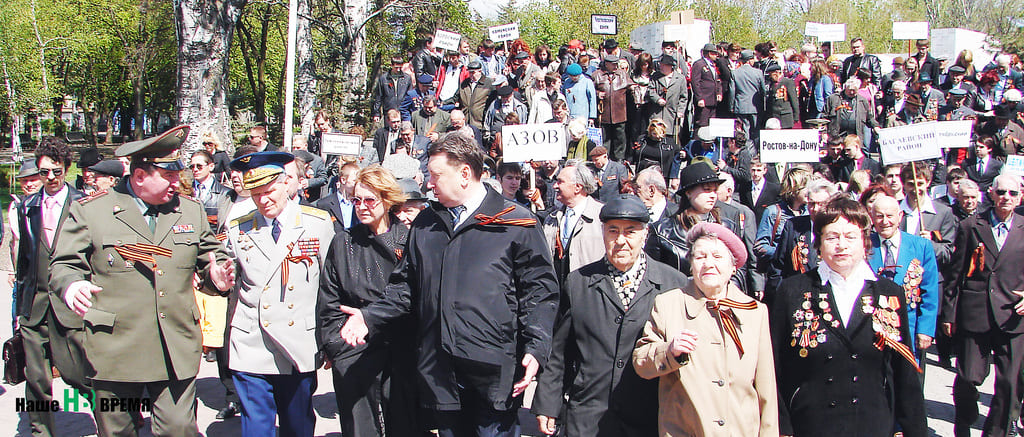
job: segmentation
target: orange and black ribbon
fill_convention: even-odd
[[[922,373],[922,370],[917,363],[912,351],[904,344],[888,336],[884,332],[876,331],[876,340],[873,345],[880,351],[887,345],[907,360],[914,368],[918,373]]]
[[[172,257],[173,253],[170,249],[164,248],[156,245],[145,243],[134,243],[115,247],[115,249],[126,261],[135,262],[152,263],[154,270],[157,266],[155,256]]]
[[[226,241],[228,237],[226,232],[222,232],[215,235],[216,239],[221,242]]]
[[[745,303],[741,303],[728,299],[720,299],[718,300],[711,300],[707,301],[707,306],[710,311],[717,312],[722,323],[724,329],[734,342],[740,355],[744,355],[744,350],[740,340],[736,326],[736,318],[734,312],[730,309],[737,309],[752,310],[757,308],[757,301],[752,301]]]
[[[489,216],[479,213],[474,216],[479,222],[482,225],[488,225],[492,224],[530,227],[536,225],[536,220],[532,218],[514,219],[503,219],[499,217],[514,211],[515,207],[511,206],[503,210],[493,216]]]
[[[294,248],[295,242],[289,244],[287,248],[289,255],[285,257],[282,263],[281,269],[282,287],[286,287],[288,283],[290,274],[289,265],[290,263],[305,264],[309,267],[311,267],[313,263],[312,257],[302,252],[300,255],[291,255],[292,249]]]
[[[974,250],[970,258],[969,263],[969,267],[967,277],[970,277],[976,272],[980,273],[983,270],[985,262],[984,251],[984,243],[979,243],[978,247]]]

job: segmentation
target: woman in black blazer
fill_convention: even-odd
[[[865,261],[870,242],[870,219],[863,206],[847,197],[833,199],[814,220],[814,244],[821,259],[817,269],[784,280],[780,285],[770,315],[778,385],[781,435],[824,436],[890,437],[899,429],[908,437],[928,435],[922,388],[918,376],[918,368],[910,349],[905,296],[901,287],[886,279],[877,279]]]

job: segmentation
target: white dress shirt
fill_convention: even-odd
[[[457,219],[454,228],[458,228],[458,226],[465,222],[465,220],[474,215],[486,196],[487,191],[483,184],[474,184],[476,188],[470,188],[474,190],[466,201],[461,205],[466,207],[466,208]]]
[[[821,285],[830,284],[837,311],[844,326],[848,326],[854,308],[867,280],[875,281],[876,278],[869,265],[865,262],[860,263],[850,274],[848,278],[844,278],[839,274],[831,269],[825,262],[819,262],[818,267],[818,272],[821,279]]]

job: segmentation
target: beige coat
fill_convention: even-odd
[[[603,228],[599,216],[603,204],[589,196],[585,199],[586,205],[577,205],[577,212],[580,216],[573,229],[568,248],[569,264],[565,274],[583,266],[601,259],[605,256],[605,249],[603,239]],[[557,248],[566,208],[562,207],[547,217],[544,222],[544,233],[553,257],[557,262],[558,256]]]
[[[733,342],[721,327],[718,320],[706,306],[706,300],[692,282],[682,290],[669,291],[657,297],[649,320],[633,354],[634,366],[638,374],[645,378],[661,377],[659,385],[659,434],[664,436],[779,436],[776,383],[767,309],[762,303],[754,310],[732,309],[739,322],[736,326],[746,354],[741,357]],[[672,337],[684,328],[696,331],[698,336],[696,349],[680,362],[669,354],[668,349]],[[752,300],[731,284],[726,297],[741,303]]]

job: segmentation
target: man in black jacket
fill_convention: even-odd
[[[857,78],[856,74],[859,68],[865,68],[870,72],[871,78],[871,82],[878,85],[881,77],[880,59],[874,55],[866,54],[865,44],[862,38],[857,37],[851,40],[851,49],[852,55],[843,60],[840,79],[843,82],[850,78]]]
[[[413,86],[411,78],[401,70],[404,60],[400,57],[396,56],[391,58],[391,69],[380,74],[375,82],[373,110],[374,123],[379,122],[388,110],[393,109],[398,109],[408,92]]]
[[[550,358],[538,380],[538,387],[531,410],[537,416],[541,432],[550,435],[555,431],[556,418],[565,422],[565,436],[626,435],[657,435],[658,379],[644,380],[638,376],[632,365],[632,353],[657,296],[664,292],[685,286],[689,281],[683,274],[644,255],[643,247],[648,231],[649,214],[645,205],[634,195],[616,194],[600,210],[606,256],[569,274],[563,289]],[[562,408],[566,394],[569,398],[569,406],[563,415]],[[573,387],[567,387],[566,381],[573,381]]]
[[[25,353],[25,399],[29,402],[49,403],[55,400],[52,395],[52,366],[56,366],[65,382],[77,389],[86,390],[84,350],[82,344],[83,320],[62,301],[59,293],[50,292],[48,284],[50,259],[61,226],[66,220],[71,202],[81,198],[85,195],[65,182],[66,174],[72,161],[71,150],[63,141],[53,137],[45,137],[35,151],[39,174],[43,180],[42,189],[24,199],[18,211],[19,242],[16,271],[17,289],[19,293],[17,313],[19,329],[24,339]],[[58,435],[54,425],[53,412],[46,409],[28,413],[33,435]]]
[[[408,243],[385,291],[385,298],[359,310],[343,306],[342,311],[350,315],[340,334],[350,345],[363,344],[367,335],[379,333],[389,323],[405,314],[415,314],[418,343],[415,356],[418,365],[420,402],[434,412],[440,437],[472,435],[519,436],[517,413],[521,395],[548,357],[558,302],[558,287],[550,253],[539,224],[532,212],[504,198],[481,182],[484,154],[472,141],[463,135],[448,135],[431,149],[428,167],[430,178],[428,185],[440,200],[421,212],[413,222]]]

